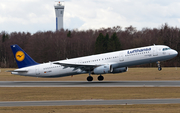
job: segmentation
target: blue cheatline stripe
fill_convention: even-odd
[[[58,30],[58,18],[56,16],[56,30]]]

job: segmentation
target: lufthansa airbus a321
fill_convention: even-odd
[[[112,74],[127,72],[128,70],[128,66],[130,66],[144,64],[157,62],[159,71],[163,69],[161,68],[160,64],[160,61],[163,61],[171,59],[177,56],[178,52],[165,45],[156,45],[137,48],[119,51],[102,54],[95,55],[76,58],[63,60],[40,64],[36,62],[22,49],[17,45],[12,45],[11,48],[13,52],[16,61],[19,68],[10,72],[13,74],[18,75],[28,76],[39,77],[61,77],[75,75],[89,73],[89,76],[87,77],[87,81],[93,81],[93,77],[90,75],[93,74],[99,75],[97,80],[101,81],[105,78],[101,75],[103,74],[114,73]]]

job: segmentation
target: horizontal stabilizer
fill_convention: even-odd
[[[7,70],[9,71],[5,71],[8,72],[28,72],[28,70]]]

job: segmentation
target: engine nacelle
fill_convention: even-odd
[[[113,72],[113,69],[111,65],[104,65],[102,66],[97,67],[93,70],[92,74],[104,74],[108,73]]]
[[[128,71],[128,67],[124,67],[120,68],[113,69],[113,71],[109,73],[120,73],[127,72]]]

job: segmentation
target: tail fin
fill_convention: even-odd
[[[11,45],[11,48],[13,52],[14,56],[14,57],[19,68],[27,67],[28,66],[36,65],[39,64],[35,62],[26,52],[17,45]]]

